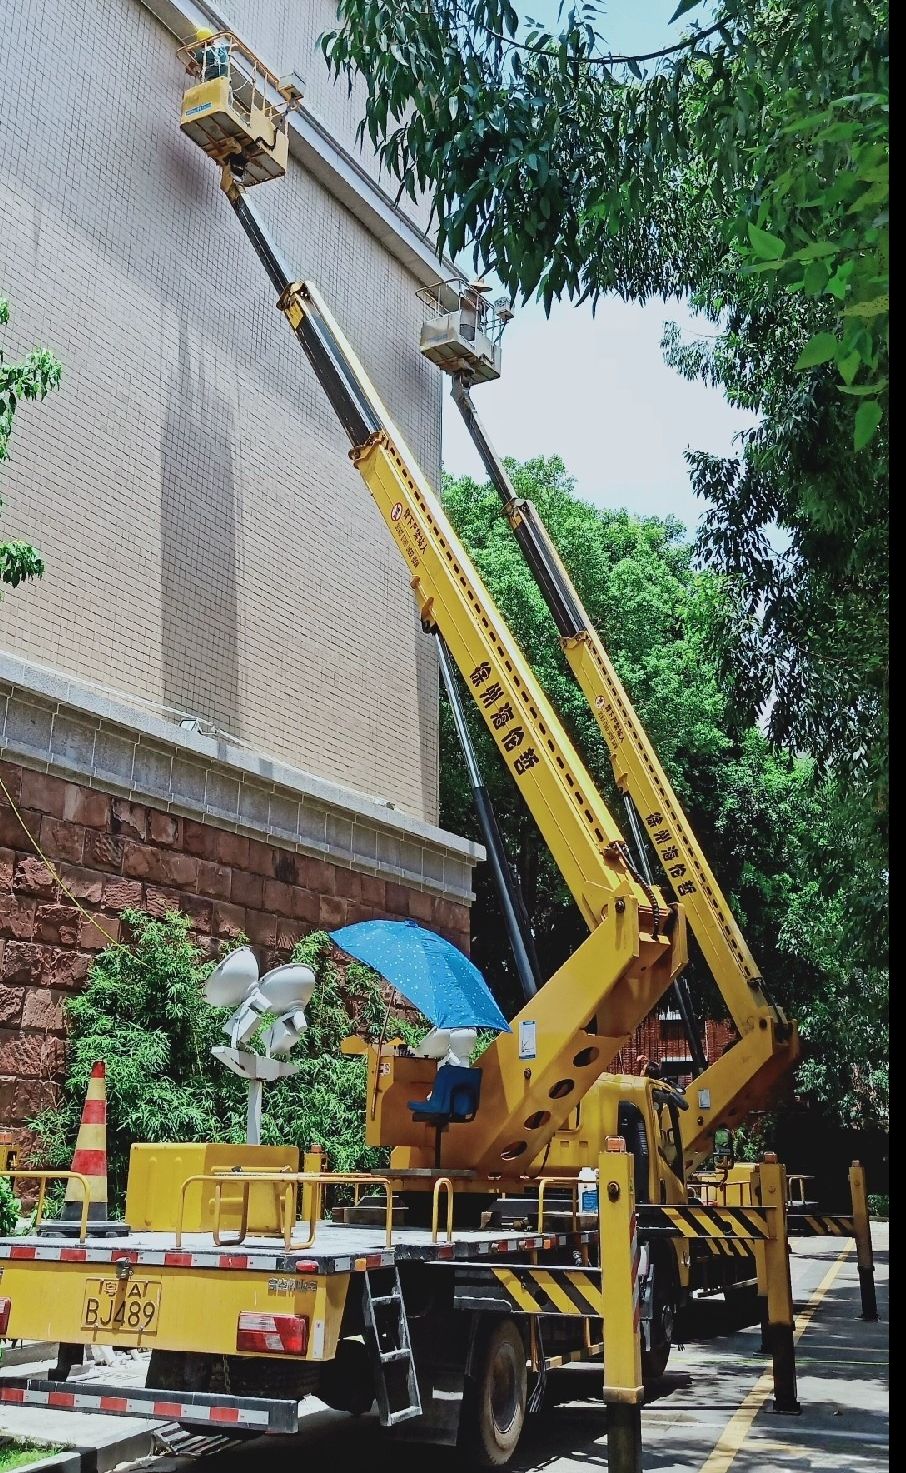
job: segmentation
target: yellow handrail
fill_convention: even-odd
[[[256,1168],[257,1174],[270,1179],[274,1190],[274,1205],[279,1220],[285,1223],[287,1215],[290,1223],[294,1222],[296,1214],[295,1186],[291,1193],[285,1191],[281,1200],[280,1187],[287,1183],[291,1173],[287,1166]],[[248,1219],[250,1202],[248,1190],[243,1190],[240,1212],[240,1223],[237,1237],[231,1241],[223,1238],[220,1226],[220,1215],[222,1208],[222,1188],[215,1184],[215,1219],[212,1231],[216,1246],[237,1246],[243,1242],[248,1232]],[[214,1168],[212,1175],[226,1183],[235,1182],[241,1175],[233,1168]],[[284,1224],[284,1237],[287,1229]]]
[[[290,1246],[293,1224],[295,1220],[296,1187],[303,1178],[301,1173],[285,1174],[271,1170],[251,1173],[223,1172],[202,1173],[188,1177],[181,1183],[176,1232],[176,1245],[181,1247],[187,1190],[193,1185],[207,1182],[214,1185],[214,1222],[212,1233],[216,1246],[238,1247],[248,1235],[249,1190],[252,1185],[259,1183],[271,1186],[275,1194],[275,1201],[279,1203],[282,1188],[283,1207],[279,1214],[283,1222],[283,1235],[286,1246]],[[236,1238],[224,1239],[220,1222],[223,1206],[223,1186],[239,1186],[241,1190],[240,1221]]]
[[[788,1202],[792,1205],[803,1205],[806,1201],[806,1183],[814,1180],[814,1175],[799,1173],[795,1173],[787,1176],[788,1192]]]
[[[12,1169],[0,1171],[0,1177],[12,1180],[28,1179],[38,1181],[40,1185],[36,1207],[35,1226],[36,1231],[41,1221],[45,1202],[47,1182],[52,1180],[77,1181],[81,1187],[83,1195],[80,1218],[79,1242],[84,1242],[87,1235],[88,1213],[90,1202],[90,1183],[87,1177],[81,1173],[70,1171],[53,1171]]]
[[[542,1234],[544,1230],[544,1204],[546,1187],[550,1185],[566,1185],[572,1189],[571,1206],[573,1221],[573,1231],[577,1230],[578,1208],[578,1181],[576,1177],[559,1176],[539,1177],[538,1214],[538,1222],[537,1231]]]
[[[446,1232],[446,1241],[451,1243],[453,1234],[453,1196],[454,1188],[451,1179],[447,1177],[439,1177],[435,1182],[433,1192],[432,1217],[432,1244],[437,1242],[439,1227],[439,1213],[440,1189],[445,1188],[447,1195]]]
[[[235,1247],[244,1241],[248,1233],[248,1191],[253,1184],[264,1183],[283,1194],[283,1239],[288,1251],[308,1248],[314,1243],[323,1197],[323,1187],[331,1185],[361,1185],[383,1187],[386,1195],[385,1244],[388,1249],[392,1244],[393,1212],[393,1187],[390,1178],[363,1173],[305,1172],[278,1174],[273,1171],[202,1173],[188,1177],[181,1183],[176,1232],[176,1246],[181,1247],[186,1197],[189,1186],[210,1181],[215,1187],[215,1217],[213,1234],[216,1245]],[[240,1186],[242,1191],[238,1237],[228,1242],[223,1241],[220,1226],[224,1185]],[[296,1187],[313,1186],[308,1238],[301,1244],[291,1241],[296,1212]]]
[[[391,1179],[385,1176],[374,1176],[363,1173],[341,1173],[330,1172],[303,1176],[303,1180],[310,1181],[320,1186],[336,1184],[353,1185],[383,1186],[386,1196],[385,1233],[385,1245],[388,1249],[392,1244],[394,1190]]]
[[[688,1177],[687,1186],[700,1192],[705,1205],[737,1206],[742,1207],[754,1205],[752,1189],[752,1176],[741,1179],[728,1180],[724,1174],[696,1173]],[[708,1193],[713,1193],[717,1200],[708,1201]]]

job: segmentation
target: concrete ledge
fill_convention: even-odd
[[[105,1473],[124,1464],[148,1457],[154,1452],[154,1434],[150,1430],[146,1433],[128,1434],[117,1440],[104,1443],[96,1447],[67,1447],[31,1462],[20,1465],[21,1473]],[[57,1417],[72,1419],[75,1414],[64,1412]],[[29,1436],[23,1440],[34,1440]]]
[[[6,1368],[14,1366],[25,1365],[55,1357],[57,1348],[55,1344],[47,1342],[22,1342],[18,1345],[4,1347],[0,1359],[0,1367]]]
[[[188,730],[124,695],[112,696],[69,676],[0,652],[0,750],[9,759],[184,816],[264,840],[272,844],[331,860],[335,864],[380,875],[466,904],[472,901],[471,869],[485,857],[482,847],[354,790],[341,787],[224,738]]]
[[[40,1459],[36,1461],[18,1465],[22,1473],[82,1473],[83,1465],[83,1454],[78,1450],[66,1449],[59,1452]]]

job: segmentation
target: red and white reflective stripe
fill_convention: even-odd
[[[240,1270],[257,1270],[274,1273],[281,1262],[277,1255],[229,1254],[175,1250],[114,1250],[103,1248],[64,1246],[59,1244],[7,1244],[0,1244],[0,1258],[19,1261],[103,1263],[108,1264],[127,1262],[149,1266],[213,1268]],[[317,1272],[318,1266],[306,1261],[297,1269],[282,1260],[282,1272]]]
[[[171,1249],[129,1249],[53,1243],[0,1243],[0,1259],[47,1262],[54,1261],[107,1264],[127,1262],[148,1267],[167,1267],[254,1271],[291,1274],[340,1273],[392,1266],[398,1256],[394,1250],[375,1251],[362,1256],[329,1256],[322,1260],[292,1260],[291,1254],[221,1253],[209,1250]],[[568,1246],[592,1241],[593,1233],[588,1229],[573,1233],[541,1234],[480,1242],[461,1240],[453,1245],[434,1245],[436,1256],[443,1258],[454,1256],[499,1255]],[[405,1255],[406,1244],[400,1247]]]
[[[355,1271],[362,1271],[366,1269],[394,1266],[395,1255],[392,1251],[370,1254],[365,1257],[338,1257],[333,1259],[333,1271],[338,1273]],[[299,1272],[318,1271],[306,1268],[295,1267],[295,1271]]]
[[[634,1330],[639,1330],[641,1312],[640,1307],[640,1295],[639,1270],[641,1253],[638,1236],[638,1221],[637,1216],[634,1212],[630,1219],[630,1247],[632,1270],[632,1290]]]
[[[303,1316],[274,1314],[246,1311],[239,1314],[236,1347],[238,1351],[305,1356],[308,1342],[308,1320]]]
[[[549,1234],[482,1242],[477,1244],[466,1241],[462,1246],[468,1250],[468,1256],[478,1255],[483,1256],[538,1250],[549,1250],[555,1247],[563,1247],[579,1243],[591,1242],[593,1235],[589,1229],[572,1233]]]
[[[31,1405],[63,1410],[100,1412],[112,1415],[129,1415],[169,1421],[197,1422],[266,1429],[269,1423],[268,1411],[230,1406],[206,1406],[170,1400],[151,1400],[127,1396],[92,1394],[88,1392],[34,1391],[19,1387],[0,1388],[0,1404]]]
[[[376,1252],[353,1258],[353,1266],[356,1271],[364,1271],[379,1268],[393,1262],[393,1255],[380,1252]]]

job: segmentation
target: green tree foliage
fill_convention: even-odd
[[[799,1071],[800,1092],[821,1102],[843,1124],[856,1128],[874,1125],[889,1128],[889,977],[886,941],[888,930],[888,874],[866,842],[858,797],[846,782],[830,780],[819,786],[798,834],[797,884],[783,915],[780,940],[784,951],[797,958],[818,983],[810,993],[804,1027],[809,1051]]]
[[[441,245],[455,252],[471,246],[480,265],[495,270],[514,296],[539,291],[548,302],[563,293],[582,299],[614,288],[629,296],[694,289],[727,252],[744,269],[769,278],[768,284],[824,301],[832,343],[813,334],[802,347],[802,369],[835,359],[848,386],[861,370],[876,374],[886,353],[888,266],[887,106],[889,90],[886,6],[874,0],[723,0],[709,16],[702,0],[681,0],[673,19],[687,18],[687,35],[649,57],[614,56],[600,33],[607,8],[596,0],[560,5],[557,32],[521,20],[510,0],[436,0],[428,9],[417,0],[339,0],[339,28],[321,39],[333,71],[360,74],[368,87],[363,127],[409,195],[427,190],[435,204]],[[885,386],[875,381],[855,391],[873,396]]]
[[[23,400],[43,399],[49,390],[58,386],[61,374],[60,364],[45,350],[33,350],[20,360],[9,362],[0,347],[0,463],[8,458],[8,446],[16,411]],[[0,541],[0,583],[15,587],[23,581],[42,576],[44,564],[39,553],[29,544],[20,540]],[[0,297],[0,326],[6,325],[10,319],[8,302]]]
[[[15,1233],[19,1222],[21,1208],[21,1204],[14,1191],[11,1183],[4,1178],[0,1178],[0,1236],[10,1236]]]
[[[883,1124],[887,1111],[885,921],[884,876],[862,842],[857,799],[848,787],[820,775],[811,761],[779,753],[740,708],[714,654],[713,626],[736,627],[733,583],[697,566],[680,525],[598,508],[578,500],[560,459],[507,463],[518,492],[534,501],[618,670],[745,932],[773,994],[799,1021],[808,1054],[797,1085],[803,1095],[846,1124]],[[622,816],[603,740],[561,652],[554,624],[501,514],[496,492],[467,478],[446,481],[445,505],[458,532],[618,818]],[[545,976],[550,975],[585,934],[584,925],[479,716],[466,701],[467,717],[511,860],[519,873]],[[472,954],[512,1007],[517,1003],[517,984],[501,941],[498,903],[487,874],[477,872]],[[442,714],[442,820],[452,828],[478,836],[452,722],[446,708]],[[700,1015],[721,1016],[724,1010],[695,948],[691,977]]]
[[[877,857],[885,849],[888,776],[889,499],[886,475],[887,431],[857,456],[850,454],[851,424],[837,394],[830,365],[804,376],[795,368],[799,333],[790,331],[790,320],[810,310],[789,298],[779,298],[761,311],[741,305],[751,285],[741,282],[738,305],[725,317],[705,307],[718,329],[716,337],[684,341],[672,327],[663,340],[668,360],[685,376],[721,387],[731,402],[758,414],[757,425],[743,434],[736,455],[686,454],[693,486],[706,503],[697,549],[704,563],[731,576],[736,595],[732,625],[716,629],[725,675],[750,720],[766,711],[771,738],[793,750],[807,751],[828,768],[846,768],[861,798],[860,827]]]
[[[100,952],[84,990],[69,1002],[70,1057],[61,1103],[34,1120],[43,1162],[50,1167],[69,1168],[91,1067],[98,1059],[106,1062],[108,1099],[108,1176],[111,1202],[123,1204],[130,1146],[135,1141],[172,1142],[201,1140],[239,1142],[245,1139],[246,1090],[243,1082],[210,1057],[211,1046],[220,1042],[228,1011],[209,1007],[201,989],[212,967],[190,936],[188,918],[174,913],[158,921],[136,911],[123,912],[133,939]],[[339,1056],[340,1040],[354,1032],[376,1038],[386,1013],[376,975],[357,963],[340,969],[326,933],[317,931],[298,944],[293,957],[314,967],[319,984],[306,1011],[308,1027],[293,1055],[303,1062],[298,1074],[266,1088],[262,1128],[264,1144],[324,1145],[334,1169],[346,1171],[378,1164],[378,1154],[364,1147],[365,1074],[361,1059]]]
[[[886,0],[725,0],[713,7],[682,0],[674,16],[687,30],[653,57],[614,57],[600,33],[606,17],[601,3],[562,4],[558,28],[547,31],[498,0],[340,0],[338,28],[322,39],[329,65],[365,83],[363,128],[404,192],[426,191],[434,208],[441,245],[453,253],[471,250],[479,269],[495,272],[510,295],[594,301],[608,291],[640,302],[651,296],[688,296],[720,333],[715,346],[667,341],[668,357],[684,374],[705,376],[760,417],[735,458],[691,457],[694,485],[710,502],[701,549],[713,565],[737,576],[746,657],[735,664],[737,690],[751,713],[768,710],[773,738],[849,766],[884,808],[887,677],[885,641],[888,257],[887,112],[889,77]]]

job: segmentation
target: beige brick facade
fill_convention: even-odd
[[[140,0],[34,0],[7,8],[0,34],[0,105],[5,142],[0,212],[0,289],[11,301],[13,318],[4,340],[12,351],[41,342],[63,360],[61,391],[19,415],[3,477],[3,535],[34,539],[47,560],[46,577],[0,603],[0,647],[45,668],[203,718],[241,743],[327,780],[387,800],[429,824],[437,819],[436,671],[432,648],[421,632],[399,558],[347,456],[347,444],[295,342],[272,305],[271,290],[217,187],[216,171],[177,129],[182,79],[172,34]],[[416,277],[295,158],[286,181],[256,190],[255,198],[291,267],[318,282],[432,481],[439,475],[441,379],[417,352]],[[354,115],[343,86],[333,87],[313,43],[331,17],[330,3],[235,0],[230,18],[269,63],[303,72],[315,112],[347,149],[353,147]]]

